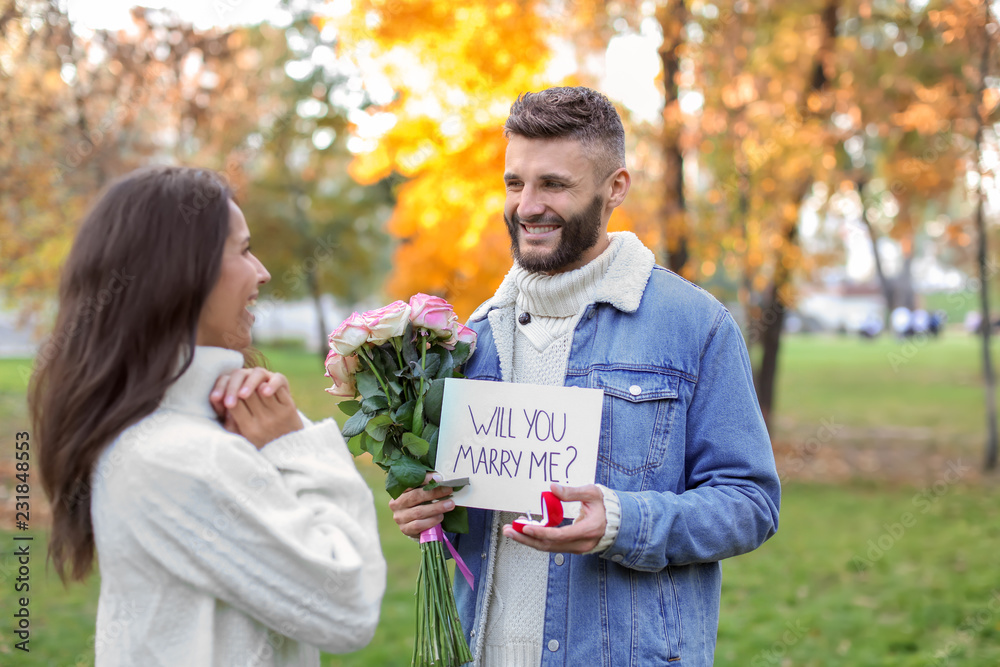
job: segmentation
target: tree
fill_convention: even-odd
[[[273,49],[263,66],[272,84],[266,93],[274,101],[270,124],[264,124],[251,138],[259,148],[248,162],[246,208],[253,212],[256,252],[275,279],[261,290],[271,300],[307,296],[316,306],[319,340],[325,340],[331,329],[324,317],[320,296],[325,293],[352,305],[374,293],[388,270],[391,243],[383,228],[392,202],[391,183],[386,178],[367,187],[356,184],[347,170],[353,157],[346,147],[349,131],[347,110],[332,103],[350,84],[349,75],[335,68],[333,34],[324,34],[308,13],[300,13],[289,27],[280,30],[264,25],[255,30],[259,40]],[[297,77],[285,76],[286,64],[292,64]]]
[[[361,182],[373,182],[395,172],[406,179],[396,190],[397,203],[388,228],[399,241],[393,262],[395,269],[386,287],[391,296],[405,298],[418,291],[440,295],[452,302],[460,314],[468,316],[481,301],[491,295],[510,263],[509,242],[501,217],[504,198],[502,183],[505,143],[501,129],[512,101],[522,92],[550,86],[544,70],[551,55],[548,36],[559,31],[559,15],[540,1],[495,3],[485,0],[466,2],[460,7],[434,0],[392,4],[368,0],[355,3],[349,16],[337,21],[345,53],[374,50],[379,56],[379,68],[396,89],[396,99],[370,111],[374,114],[391,114],[393,125],[369,152],[359,155],[351,171]]]
[[[794,275],[810,268],[810,260],[800,248],[798,227],[802,206],[814,183],[830,171],[835,136],[829,121],[836,100],[832,89],[839,3],[835,0],[787,5],[766,10],[745,2],[722,3],[713,15],[699,18],[700,38],[692,56],[699,64],[697,73],[705,99],[700,119],[701,157],[715,181],[707,193],[708,214],[715,220],[716,249],[710,257],[713,272],[720,262],[740,276],[740,296],[748,314],[747,342],[754,360],[754,379],[762,412],[770,427],[781,334],[788,304],[794,303]],[[731,251],[722,258],[718,249]]]
[[[975,28],[974,38],[980,43],[981,57],[978,68],[977,95],[970,116],[976,119],[975,145],[976,149],[976,166],[978,171],[977,198],[975,216],[975,225],[977,233],[977,265],[980,282],[980,306],[982,310],[982,366],[984,378],[987,422],[987,436],[984,460],[984,468],[989,471],[996,470],[998,454],[998,438],[995,373],[991,356],[990,340],[991,336],[991,321],[989,303],[989,289],[990,275],[987,268],[988,242],[985,221],[986,179],[984,153],[987,124],[1000,120],[1000,104],[995,90],[990,92],[987,79],[995,70],[995,62],[990,59],[991,48],[998,35],[1000,28],[988,2],[983,2],[981,10],[975,12],[971,26]]]
[[[322,49],[334,56],[309,20],[302,17],[287,31],[269,26],[198,31],[165,10],[133,10],[134,30],[118,32],[75,30],[56,0],[0,0],[0,103],[12,113],[0,115],[0,227],[4,270],[0,275],[0,292],[29,312],[40,310],[55,292],[59,271],[86,206],[110,179],[150,162],[176,162],[223,171],[245,210],[264,258],[278,275],[283,296],[317,296],[324,290],[351,302],[370,292],[385,272],[388,246],[381,226],[391,200],[387,184],[363,190],[347,177],[346,110],[332,109],[326,100],[345,78],[317,65],[297,79],[285,74],[286,64],[293,58],[306,67]],[[285,41],[292,35],[305,42],[295,54]]]
[[[881,14],[864,3],[845,29],[841,54],[843,87],[852,101],[852,127],[846,132],[839,151],[843,178],[855,181],[862,209],[861,221],[867,229],[874,254],[876,272],[889,312],[897,305],[916,306],[911,267],[917,250],[924,214],[933,207],[944,208],[960,174],[964,173],[967,149],[958,123],[966,107],[964,86],[958,85],[969,49],[951,39],[946,40],[937,20],[940,8],[948,3],[935,3],[920,12],[892,6]],[[881,256],[880,238],[892,239],[899,244],[904,258],[898,276],[887,276]]]
[[[680,105],[680,69],[685,29],[690,17],[685,0],[674,0],[657,7],[657,18],[664,36],[663,42],[659,50],[663,71],[663,84],[665,96],[663,115],[662,148],[664,167],[664,176],[661,217],[664,229],[666,266],[677,273],[690,277],[694,273],[688,269],[690,234],[688,226],[684,174],[684,155],[682,139],[685,124]]]
[[[0,118],[0,232],[4,269],[0,276],[0,291],[28,311],[39,310],[55,292],[59,269],[71,245],[76,225],[91,200],[110,179],[151,161],[178,161],[222,170],[230,164],[228,157],[257,120],[260,83],[252,76],[257,62],[241,31],[199,33],[167,12],[134,10],[134,33],[76,33],[56,0],[6,0],[0,9],[0,103],[6,111]]]
[[[859,200],[873,235],[898,241],[910,263],[916,258],[925,217],[947,206],[964,172],[973,137],[962,114],[973,94],[959,83],[970,50],[957,28],[974,0],[955,3],[933,0],[924,7],[887,0],[812,0],[796,3],[663,0],[657,3],[580,1],[566,14],[564,5],[544,1],[464,4],[456,11],[440,2],[382,3],[371,0],[354,5],[351,46],[361,44],[383,61],[399,97],[379,111],[394,114],[395,126],[354,165],[365,180],[395,171],[406,178],[390,228],[401,241],[389,289],[401,296],[421,288],[458,300],[464,313],[489,294],[507,266],[506,237],[497,218],[502,205],[497,178],[504,151],[498,131],[510,101],[520,92],[552,85],[543,72],[554,42],[573,51],[579,63],[601,55],[612,38],[634,31],[638,21],[654,19],[664,34],[660,54],[665,102],[662,124],[637,124],[624,112],[630,165],[639,165],[628,202],[614,216],[613,225],[630,225],[657,250],[661,261],[730,302],[735,294],[746,312],[746,330],[762,412],[770,425],[775,408],[775,385],[785,314],[795,303],[799,286],[843,250],[802,236],[800,226],[806,212],[824,217],[849,198]],[[881,272],[888,301],[892,280],[906,287],[906,274],[893,278]],[[595,85],[585,70],[574,73],[571,81]],[[455,220],[470,221],[456,233]]]

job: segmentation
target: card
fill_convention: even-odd
[[[447,379],[445,385],[435,470],[447,479],[468,477],[468,485],[453,494],[454,502],[463,506],[538,514],[541,492],[549,490],[552,482],[573,487],[594,483],[603,403],[603,390],[458,379]],[[574,518],[579,514],[580,503],[564,503],[565,517]]]

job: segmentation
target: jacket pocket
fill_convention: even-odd
[[[614,470],[629,475],[636,475],[662,464],[666,452],[672,418],[678,401],[679,379],[677,375],[642,369],[613,368],[609,369],[594,369],[592,377],[592,386],[604,390],[601,436],[598,459]]]
[[[644,667],[648,665],[680,665],[680,648],[682,641],[680,618],[680,599],[669,567],[657,572],[639,572],[602,560],[601,601],[604,663],[614,667],[627,666]],[[698,605],[698,600],[685,600],[690,605]]]

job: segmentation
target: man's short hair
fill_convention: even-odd
[[[624,129],[619,115],[609,99],[601,93],[585,87],[554,87],[535,93],[528,92],[519,96],[512,106],[504,127],[505,138],[516,135],[531,139],[573,138],[581,142],[595,165],[597,178],[604,178],[617,169],[625,166],[625,144]]]

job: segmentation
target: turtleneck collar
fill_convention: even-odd
[[[608,235],[613,243],[618,236],[622,239],[620,248],[598,285],[592,301],[596,303],[607,303],[624,312],[633,312],[638,309],[647,282],[655,264],[654,254],[631,232],[613,232]],[[485,302],[472,314],[470,321],[478,321],[486,317],[491,310],[513,307],[516,301],[518,290],[514,274],[520,267],[515,265],[505,277],[494,296]]]
[[[512,271],[512,277],[517,287],[516,303],[518,311],[544,317],[568,317],[575,316],[587,305],[593,301],[597,288],[622,245],[624,239],[620,236],[612,236],[609,245],[596,259],[581,267],[572,271],[552,274],[529,272],[517,264]]]
[[[220,375],[244,367],[244,356],[238,351],[223,348],[206,346],[196,346],[191,366],[167,390],[160,407],[212,419],[218,418],[209,401],[209,395]]]

